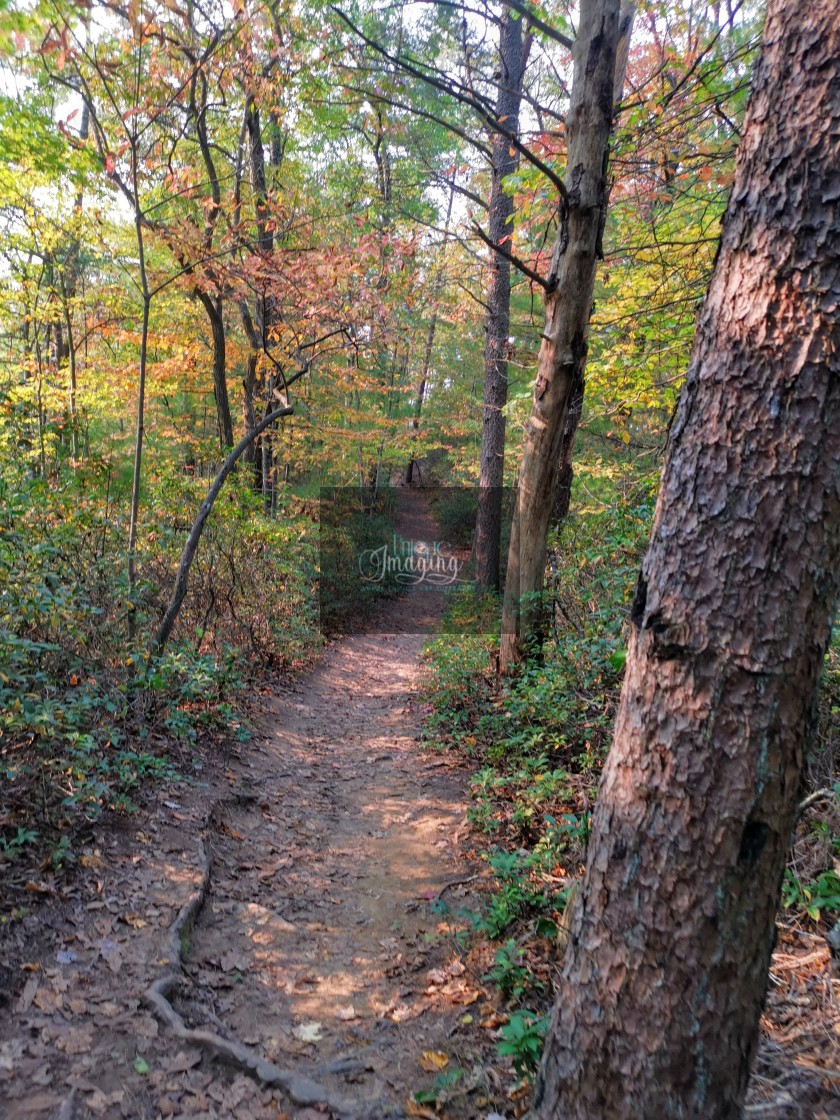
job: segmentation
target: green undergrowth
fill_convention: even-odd
[[[105,463],[94,463],[44,481],[0,476],[0,866],[20,875],[61,871],[76,859],[89,825],[104,813],[130,813],[153,782],[179,772],[191,775],[198,741],[210,735],[245,738],[248,732],[236,702],[243,687],[268,668],[293,668],[311,658],[317,646],[317,526],[290,508],[273,521],[262,516],[257,499],[240,479],[221,495],[203,537],[180,620],[165,655],[150,664],[144,651],[168,597],[184,538],[208,483],[175,475],[149,481],[141,517],[134,641],[128,637],[129,600],[125,572],[127,505],[124,481],[113,477]]]
[[[427,648],[425,740],[433,748],[458,751],[474,765],[469,819],[484,844],[483,856],[494,874],[495,885],[480,916],[474,920],[477,931],[495,943],[486,980],[497,988],[509,1014],[500,1031],[500,1054],[509,1056],[519,1074],[527,1074],[537,1065],[551,999],[551,973],[557,962],[567,898],[582,868],[598,780],[608,747],[623,674],[625,629],[640,559],[648,535],[652,506],[636,498],[575,513],[551,541],[551,583],[544,597],[549,635],[540,659],[530,662],[514,678],[498,679],[493,658],[498,642],[498,604],[484,600],[485,617],[476,610],[476,598],[470,589],[452,594],[445,622],[446,634]],[[457,634],[459,619],[475,617],[471,633]]]
[[[551,999],[551,981],[566,943],[565,906],[583,869],[597,787],[609,746],[623,678],[628,616],[653,513],[650,485],[610,504],[578,508],[551,542],[549,587],[544,596],[549,636],[540,659],[529,662],[513,679],[498,679],[494,663],[499,629],[478,612],[471,591],[455,592],[449,602],[447,624],[472,614],[479,623],[470,634],[448,634],[427,647],[425,741],[435,749],[456,751],[473,765],[469,819],[484,844],[483,856],[494,874],[494,888],[474,926],[493,943],[493,961],[485,977],[498,991],[508,1010],[508,1022],[500,1029],[500,1053],[510,1056],[518,1072],[527,1075],[537,1063]],[[823,797],[800,819],[782,894],[782,916],[798,925],[832,924],[840,915],[840,813],[835,778],[840,747],[840,644],[837,634],[826,658],[817,725],[810,749],[808,789],[823,789]]]

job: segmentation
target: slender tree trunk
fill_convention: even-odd
[[[508,390],[508,343],[510,328],[511,264],[505,256],[490,249],[488,261],[489,273],[487,295],[484,401],[475,551],[477,581],[481,587],[498,588],[500,580],[500,550],[505,440],[505,408]],[[530,34],[522,35],[522,18],[505,6],[502,13],[499,48],[500,73],[495,114],[508,132],[518,136],[522,87],[531,41]],[[512,248],[514,199],[504,188],[504,179],[517,169],[519,158],[508,137],[497,132],[492,146],[492,175],[488,233],[492,244]]]
[[[840,265],[837,206],[840,198],[840,8],[799,0],[772,0],[719,254],[672,433],[651,540],[636,592],[626,676],[614,740],[596,805],[587,869],[537,1087],[536,1111],[541,1120],[657,1117],[667,1120],[733,1120],[741,1116],[774,939],[774,921],[799,793],[807,734],[840,586]]]
[[[433,310],[428,329],[424,351],[421,377],[418,384],[412,421],[412,431],[416,433],[419,429],[421,413],[426,394],[438,319],[436,304],[444,284],[445,274],[445,264],[442,263],[433,282],[431,294]],[[449,237],[455,191],[455,173],[450,188],[441,252],[445,252]],[[407,465],[404,478],[405,485],[412,485],[415,459],[411,458]]]
[[[437,313],[435,310],[429,323],[424,351],[421,378],[417,388],[417,392],[412,420],[412,429],[415,433],[419,430],[419,426],[423,403],[425,398],[437,323]],[[412,457],[407,464],[404,477],[405,484],[410,486],[413,482],[413,474],[416,460]]]
[[[212,297],[203,291],[197,291],[198,296],[206,312],[211,325],[213,352],[213,380],[219,436],[222,448],[227,448],[233,446],[233,429],[226,375],[226,339],[223,314],[223,306],[221,297]]]
[[[141,342],[138,369],[135,440],[127,556],[128,602],[128,639],[133,642],[136,631],[136,549],[138,529],[145,425],[145,395],[147,368],[149,317],[151,301],[146,291],[143,298],[141,329]],[[142,243],[142,232],[140,238]]]
[[[253,430],[245,435],[227,457],[201,505],[184,546],[170,601],[153,643],[151,653],[158,656],[162,653],[173,629],[187,591],[189,574],[204,527],[220,491],[244,451],[276,420],[293,414],[293,408],[286,406],[269,412]]]
[[[567,163],[560,227],[553,250],[545,302],[545,319],[531,412],[525,427],[523,450],[511,536],[503,612],[500,666],[506,668],[520,660],[539,629],[538,594],[542,586],[546,555],[546,542],[566,417],[575,386],[582,384],[595,274],[608,191],[606,167],[613,112],[613,93],[619,31],[619,0],[584,0],[581,6],[580,25],[574,51],[574,74],[570,108],[566,121]]]

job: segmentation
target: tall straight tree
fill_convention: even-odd
[[[614,90],[621,26],[618,0],[582,0],[578,35],[574,45],[574,71],[570,106],[565,124],[567,160],[565,179],[560,184],[560,220],[547,279],[542,283],[545,291],[545,318],[530,416],[526,424],[509,553],[503,612],[500,663],[505,668],[520,660],[531,636],[537,631],[535,593],[542,587],[548,526],[562,449],[565,420],[576,389],[582,387],[596,266],[599,255],[608,195],[607,156],[614,109]],[[634,8],[630,5],[623,16],[629,30]]]
[[[519,151],[512,145],[508,135],[496,131],[492,145],[491,190],[488,212],[488,232],[490,243],[503,249],[489,248],[489,276],[487,294],[483,419],[475,550],[477,580],[482,587],[498,588],[500,580],[500,549],[505,442],[505,406],[507,402],[511,287],[511,261],[504,251],[510,252],[513,232],[514,196],[505,189],[505,179],[519,167]],[[523,19],[506,5],[502,11],[499,33],[499,75],[496,102],[496,119],[504,124],[508,133],[518,137],[523,84],[532,35],[523,28]]]
[[[722,1120],[741,1116],[767,982],[777,904],[797,807],[808,730],[840,585],[840,70],[840,8],[799,0],[771,0],[718,258],[672,433],[652,535],[634,601],[626,677],[613,745],[601,782],[583,887],[537,1086],[536,1111],[541,1120],[640,1117]]]

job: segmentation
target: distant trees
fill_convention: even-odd
[[[648,1117],[730,1120],[741,1115],[766,985],[780,887],[796,813],[810,716],[840,588],[840,263],[837,239],[840,151],[840,13],[835,6],[771,0],[720,251],[672,432],[653,530],[633,604],[627,670],[614,740],[599,790],[585,876],[537,1087],[536,1114],[543,1120]]]

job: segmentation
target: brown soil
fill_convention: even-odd
[[[488,950],[468,947],[469,914],[480,909],[485,866],[470,856],[466,810],[467,771],[421,744],[418,684],[424,635],[440,614],[440,597],[419,591],[387,607],[368,631],[331,644],[316,670],[259,698],[259,732],[253,741],[204,755],[192,778],[157,787],[155,804],[131,819],[107,818],[97,824],[92,849],[74,882],[62,888],[35,880],[29,884],[29,910],[0,925],[0,1119],[5,1120],[184,1117],[247,1120],[371,1120],[408,1115],[465,1120],[520,1116],[528,1104],[512,1070],[496,1053],[499,1008],[481,978],[488,968]],[[834,1120],[840,1116],[840,1008],[836,979],[824,939],[785,923],[780,927],[760,1048],[746,1113],[762,1120]],[[421,503],[408,497],[402,533],[427,539],[435,534]],[[432,1104],[417,1105],[412,1095],[457,1070],[459,1079]],[[170,972],[174,980],[163,1017],[149,1004],[148,991]],[[546,980],[558,965],[546,961]]]
[[[201,785],[179,781],[160,788],[156,806],[131,821],[128,834],[98,827],[95,854],[73,889],[5,927],[5,1012],[0,1029],[0,1114],[8,1120],[43,1117],[296,1117],[434,1115],[411,1100],[413,1092],[431,1087],[441,1072],[462,1071],[442,1114],[468,1118],[502,1112],[515,1076],[490,1066],[498,1020],[480,978],[484,967],[464,946],[469,911],[478,910],[482,868],[466,854],[465,771],[420,744],[417,690],[423,634],[441,610],[436,594],[418,591],[387,607],[375,630],[333,643],[314,672],[265,696],[254,741],[229,748],[224,763],[205,761]],[[169,998],[184,1027],[180,1036],[148,1006],[148,988],[167,971],[168,943],[179,909],[203,888],[203,904],[181,938],[178,982]],[[268,1087],[218,1048],[213,1039],[236,1043],[275,1069],[281,1080]],[[407,510],[403,533],[434,533],[417,503]]]

